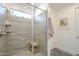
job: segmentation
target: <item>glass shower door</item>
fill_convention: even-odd
[[[37,48],[33,48],[33,52],[34,54],[32,55],[42,56],[46,56],[47,54],[47,12],[46,11],[42,9],[38,6],[39,7],[34,7],[33,10],[33,35],[34,33],[33,38],[33,42],[37,44],[39,46]],[[43,4],[42,6],[44,6]],[[38,3],[38,5],[39,5],[39,4]]]
[[[5,24],[6,14],[6,7],[5,9],[3,4],[0,4],[0,56],[4,54],[5,50],[5,27],[4,24],[5,26],[4,22]]]
[[[9,3],[7,4],[6,5],[8,10],[8,14],[6,22],[10,23],[11,26],[9,26],[10,30],[9,34],[7,31],[6,40],[7,40],[6,43],[6,53],[9,53],[10,55],[19,56],[31,56],[32,54],[32,52],[29,48],[29,44],[32,40],[32,8],[31,10],[32,6],[26,4],[18,3]]]
[[[33,56],[31,55],[36,56],[46,56],[47,54],[47,11],[39,7],[40,4],[36,4],[34,5],[26,3],[7,3],[5,4],[6,10],[6,12],[5,12],[4,8],[2,9],[1,9],[2,7],[0,7],[1,10],[0,10],[0,27],[1,27],[0,30],[3,30],[3,28],[6,34],[2,37],[0,37],[0,52],[5,53],[2,55],[17,56]],[[1,14],[2,13],[7,13],[4,15],[5,14]],[[0,36],[1,34],[3,32],[0,32]],[[2,26],[4,23],[4,27]],[[5,19],[5,24],[4,22]],[[43,4],[42,6],[44,6]],[[5,17],[6,16],[6,19]]]
[[[76,55],[79,55],[79,7],[75,9],[75,42],[74,40],[75,45],[74,50],[75,48]]]

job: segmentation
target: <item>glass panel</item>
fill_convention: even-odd
[[[29,14],[18,11],[14,10],[10,10],[12,16],[20,17],[24,18],[31,19],[31,15]]]
[[[34,5],[32,5],[24,3],[7,3],[5,4],[4,4],[7,9],[6,9],[2,7],[0,7],[0,31],[0,35],[2,35],[1,33],[5,33],[4,38],[1,38],[0,36],[0,52],[4,54],[1,55],[7,55],[12,56],[10,55],[15,56],[33,56],[31,55],[38,56],[46,56],[47,54],[47,26],[46,28],[47,24],[47,15],[46,8],[44,11],[41,7],[41,10],[39,6],[37,7]],[[4,21],[5,19],[5,23]],[[4,28],[4,32],[3,30]]]
[[[7,7],[9,7],[7,12],[8,14],[6,22],[8,22],[10,26],[8,26],[8,27],[10,31],[11,32],[7,32],[6,39],[7,40],[6,47],[6,53],[8,53],[13,52],[9,55],[20,56],[31,56],[32,54],[32,48],[30,42],[31,44],[32,38],[32,6],[26,4],[26,7],[24,4],[18,3],[10,3],[12,4],[9,3],[5,5],[7,5]]]
[[[38,44],[38,48],[35,48],[37,49],[32,51],[37,53],[32,54],[35,55],[41,56],[39,55],[46,56],[47,54],[47,32],[46,28],[47,30],[46,26],[47,22],[46,24],[47,16],[47,12],[44,11],[38,8],[35,8],[34,6],[34,23],[33,21],[34,28],[33,29],[34,33],[33,37],[34,35],[33,42],[34,42]]]
[[[75,50],[76,54],[79,54],[79,8],[76,8],[76,15],[75,13],[76,17],[75,20],[76,18],[75,23],[76,26],[75,27],[75,33],[76,37],[74,38],[77,39],[73,42],[75,42]]]
[[[3,4],[0,4],[0,55],[3,55],[5,48],[5,28],[4,23],[6,16],[5,18],[6,12],[6,8],[4,8]]]
[[[45,11],[47,11],[48,5],[47,3],[32,3],[33,6],[34,4],[34,6],[39,8]]]

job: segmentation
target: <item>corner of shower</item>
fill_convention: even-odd
[[[1,22],[4,26],[1,25],[0,27],[4,29],[0,29],[1,30],[5,29],[4,30],[4,34],[5,33],[2,37],[1,31],[0,33],[0,37],[1,35],[0,39],[2,43],[1,43],[2,45],[0,47],[0,55],[7,56],[33,56],[31,55],[36,56],[46,56],[47,54],[47,11],[45,11],[42,9],[36,6],[36,5],[40,5],[38,4],[35,5],[24,3],[25,4],[21,3],[10,3],[5,4],[6,6],[5,5],[6,9],[5,7],[6,12],[5,12],[2,10],[4,12],[3,16],[4,14],[3,18],[0,18],[3,20],[0,20],[1,21],[3,21],[3,23]],[[2,7],[1,5],[0,7]],[[19,8],[16,8],[17,7]],[[7,17],[4,17],[5,16]]]

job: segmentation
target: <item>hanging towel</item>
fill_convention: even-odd
[[[54,32],[52,22],[51,17],[49,17],[48,20],[48,34],[49,40],[52,36],[53,37]]]

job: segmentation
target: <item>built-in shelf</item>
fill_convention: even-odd
[[[11,33],[11,31],[6,31],[6,33]]]
[[[0,33],[0,37],[4,36],[6,34],[4,33]]]
[[[10,27],[11,29],[11,24],[5,24],[5,32],[7,33],[11,33]]]
[[[5,24],[5,26],[11,26],[11,24],[7,25],[9,24]]]

